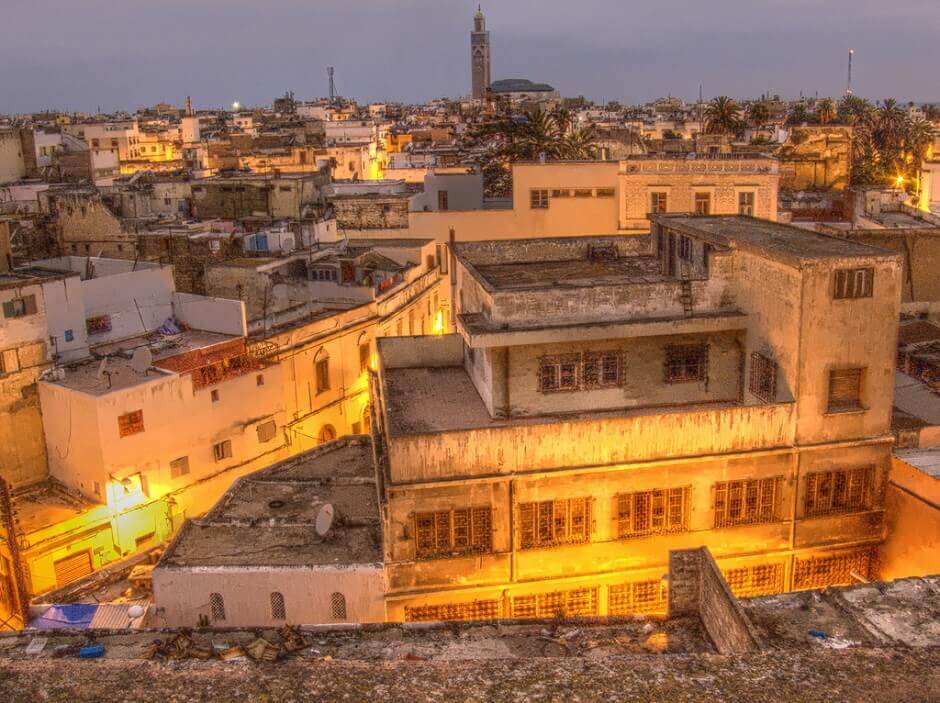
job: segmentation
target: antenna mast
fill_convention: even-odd
[[[334,105],[336,101],[336,95],[334,79],[334,67],[332,66],[327,67],[327,71],[329,79],[329,99],[330,105]]]
[[[852,61],[854,53],[854,49],[849,49],[848,56],[848,71],[847,84],[846,95],[849,96],[853,94],[852,87]]]

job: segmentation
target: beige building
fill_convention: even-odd
[[[737,593],[750,595],[820,587],[869,577],[874,549],[884,537],[884,494],[893,438],[890,433],[895,334],[900,298],[900,259],[891,253],[747,217],[653,216],[653,237],[605,237],[466,243],[454,247],[456,335],[433,340],[379,340],[378,447],[389,620],[620,614],[663,609],[666,592],[661,583],[669,550],[707,545]]]

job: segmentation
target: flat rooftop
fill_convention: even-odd
[[[723,245],[756,251],[794,264],[798,266],[829,258],[898,258],[897,253],[838,237],[825,235],[790,225],[738,215],[719,216],[675,215],[651,215],[651,221],[668,227],[686,231],[690,234],[702,236]]]
[[[234,336],[198,330],[185,330],[178,335],[168,336],[155,332],[93,347],[92,351],[96,358],[65,367],[65,377],[60,381],[49,381],[61,386],[92,395],[102,395],[148,382],[165,376],[172,372],[153,368],[140,373],[131,366],[131,358],[136,349],[150,348],[154,364],[184,353],[201,349],[206,350],[239,338]],[[108,358],[102,367],[102,357]],[[104,373],[99,373],[103,367]]]
[[[940,479],[940,447],[933,448],[902,450],[896,450],[894,453],[898,458],[937,479]]]
[[[239,479],[204,518],[188,522],[161,559],[160,567],[277,566],[281,567],[371,565],[382,562],[378,506],[371,443],[367,437],[343,438]],[[317,534],[315,527],[320,510],[329,503],[335,509],[333,525],[325,538]]]
[[[474,266],[477,271],[493,290],[516,290],[542,288],[599,286],[638,283],[655,283],[673,279],[662,274],[660,260],[651,256],[632,256],[605,261],[579,259],[556,261],[536,261]]]

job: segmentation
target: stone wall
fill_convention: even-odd
[[[339,229],[367,230],[372,229],[407,229],[409,225],[409,199],[401,197],[373,197],[368,196],[360,198],[343,198],[334,200],[332,204]]]
[[[685,615],[698,615],[720,654],[737,654],[756,651],[760,648],[751,622],[736,600],[707,548],[672,551],[669,556],[669,596],[668,613],[670,617]]]
[[[36,342],[0,351],[3,363],[0,373],[0,477],[16,487],[39,481],[47,477],[46,454],[40,405],[36,389],[36,383],[41,372],[48,367],[46,343]]]

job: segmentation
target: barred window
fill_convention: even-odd
[[[622,385],[622,354],[615,351],[607,352],[588,352],[583,355],[582,374],[584,388],[602,388],[617,387]]]
[[[853,269],[840,269],[835,271],[833,277],[833,298],[838,299],[847,299],[872,297],[873,289],[873,268],[857,268]]]
[[[749,379],[749,390],[754,396],[767,403],[775,401],[776,390],[777,364],[772,360],[759,353],[755,352],[751,356],[751,363]]]
[[[211,619],[214,621],[225,621],[226,617],[224,600],[220,593],[211,593],[209,596],[209,604]]]
[[[271,617],[275,620],[286,620],[286,609],[285,600],[283,594],[279,592],[271,592],[270,597]]]
[[[577,390],[579,384],[578,373],[580,354],[566,354],[542,357],[539,361],[539,391],[544,392],[553,392]]]
[[[190,470],[188,456],[184,456],[173,460],[170,463],[170,468],[171,478],[174,479],[189,474]]]
[[[415,517],[415,545],[418,558],[436,558],[461,554],[486,553],[492,551],[492,512],[489,506],[462,509],[417,513]]]
[[[532,189],[530,192],[530,209],[547,209],[549,206],[549,191],[546,189]]]
[[[776,519],[776,505],[779,477],[774,478],[723,482],[715,484],[715,515],[714,524],[715,528],[771,522]]]
[[[330,599],[330,606],[331,618],[334,620],[347,620],[347,615],[346,600],[344,594],[337,592],[332,592]]]
[[[597,615],[597,588],[582,588],[568,591],[560,591],[513,597],[511,607],[511,618],[539,618],[592,616]]]
[[[459,621],[493,619],[501,617],[500,601],[495,599],[488,599],[465,602],[405,607],[405,621],[409,622],[430,621]]]
[[[864,368],[852,368],[850,369],[839,369],[830,371],[829,380],[828,412],[837,412],[861,409],[861,390]]]
[[[665,613],[667,604],[667,589],[661,580],[653,580],[628,583],[610,586],[608,590],[608,615],[621,615],[642,614],[646,615]]]
[[[591,498],[586,497],[522,503],[518,505],[519,531],[519,547],[523,549],[553,546],[564,544],[589,542],[591,532]]]
[[[137,410],[118,416],[119,436],[124,437],[143,432],[145,428],[144,429],[143,410]]]
[[[796,560],[794,567],[793,585],[795,589],[818,589],[830,586],[847,585],[857,582],[856,577],[867,580],[870,576],[871,560],[871,551],[867,549],[822,556],[815,556]]]
[[[670,345],[665,348],[664,375],[666,383],[676,383],[706,381],[708,366],[708,344],[690,344],[688,345]]]
[[[746,598],[781,593],[784,589],[784,569],[782,563],[771,563],[730,569],[723,572],[725,578],[734,595],[739,598]]]
[[[874,471],[873,467],[860,468],[811,473],[805,477],[804,513],[806,517],[865,510],[869,508]]]
[[[687,530],[687,517],[690,488],[674,488],[622,494],[615,495],[618,538],[622,539],[662,533],[679,532]]]

